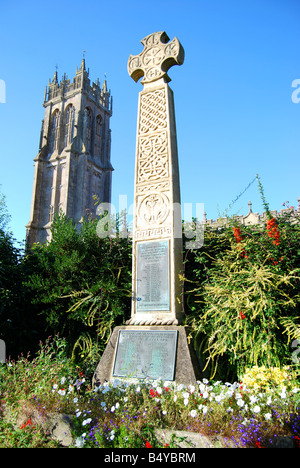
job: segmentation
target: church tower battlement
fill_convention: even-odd
[[[43,104],[45,111],[40,137],[39,152],[34,160],[35,166],[30,220],[27,226],[27,246],[37,242],[43,243],[50,240],[51,236],[50,229],[54,214],[62,211],[68,217],[79,224],[88,213],[92,215],[96,213],[95,199],[109,204],[111,200],[111,182],[113,168],[110,161],[111,142],[110,118],[112,114],[112,98],[105,79],[101,88],[99,79],[91,84],[89,77],[89,70],[86,70],[85,60],[83,57],[80,68],[76,68],[76,73],[72,83],[65,73],[59,83],[56,69],[52,79],[46,87]]]

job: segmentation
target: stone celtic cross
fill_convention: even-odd
[[[169,43],[169,38],[165,32],[159,32],[148,35],[141,42],[144,46],[144,50],[138,55],[130,55],[128,62],[128,74],[137,82],[142,77],[144,77],[142,81],[143,84],[151,83],[164,77],[164,82],[169,82],[170,78],[168,77],[167,72],[172,65],[181,65],[184,60],[184,50],[180,43],[176,37],[171,41]]]
[[[185,51],[176,37],[171,42],[165,32],[157,32],[147,36],[141,41],[145,49],[138,55],[130,55],[128,63],[128,74],[137,82],[142,76],[144,88],[139,94],[135,174],[133,235],[133,264],[132,315],[128,325],[177,325],[181,319],[181,308],[179,275],[182,269],[182,236],[178,157],[173,93],[168,84],[170,79],[166,73],[172,65],[182,65]]]
[[[175,381],[187,385],[191,383],[195,384],[200,377],[197,361],[190,353],[185,327],[181,326],[182,316],[182,286],[180,282],[182,271],[182,229],[176,129],[173,93],[168,84],[170,80],[166,72],[173,65],[183,63],[184,51],[177,38],[170,42],[165,32],[156,32],[143,39],[144,50],[141,54],[129,57],[128,68],[129,74],[136,82],[142,77],[143,90],[139,94],[135,168],[133,229],[132,234],[132,300],[131,317],[124,326],[116,327],[107,345],[93,377],[93,382],[109,381],[113,377],[121,378],[156,379]]]

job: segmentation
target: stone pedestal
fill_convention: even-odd
[[[160,331],[174,331],[178,332],[175,357],[174,366],[174,379],[169,379],[185,385],[195,384],[197,380],[201,379],[201,373],[196,354],[192,345],[188,344],[185,326],[120,326],[115,328],[98,365],[93,376],[93,384],[107,382],[115,378],[119,378],[119,375],[114,375],[115,364],[118,345],[119,331],[123,330],[128,331],[137,331],[144,332],[151,331],[155,332]],[[157,373],[155,379],[167,380],[164,375]],[[141,365],[143,356],[139,352],[138,359]],[[129,372],[129,376],[135,373],[133,365]],[[146,374],[144,378],[148,378]]]

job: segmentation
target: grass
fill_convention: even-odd
[[[32,422],[30,417],[23,423],[18,425],[18,417],[22,412],[29,415],[34,412],[42,418],[49,413],[65,413],[73,416],[73,425],[74,447],[129,448],[167,447],[156,438],[155,428],[164,428],[197,432],[210,437],[222,436],[222,445],[257,448],[274,446],[279,436],[289,436],[293,438],[295,447],[300,446],[300,383],[285,372],[284,377],[278,381],[266,380],[261,371],[256,382],[248,379],[247,383],[211,382],[204,379],[195,385],[185,386],[163,381],[140,381],[132,382],[118,380],[91,388],[91,376],[96,364],[92,362],[80,368],[67,358],[66,345],[63,339],[56,338],[40,345],[40,350],[35,358],[21,356],[15,361],[10,361],[0,365],[0,447],[55,447],[60,446],[41,425]],[[172,437],[168,447],[176,446],[176,438]]]

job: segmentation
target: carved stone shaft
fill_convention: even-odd
[[[182,235],[179,175],[176,132],[173,92],[168,85],[169,78],[165,71],[173,64],[181,64],[183,60],[183,49],[176,38],[167,45],[167,34],[159,32],[146,37],[142,42],[146,49],[138,56],[130,56],[128,68],[134,81],[144,75],[144,89],[139,93],[134,196],[133,253],[133,275],[132,310],[131,319],[128,324],[144,325],[163,324],[178,324],[181,319],[181,287],[179,275],[182,270]],[[155,67],[157,73],[148,73]],[[147,63],[143,70],[140,63]],[[136,69],[131,65],[133,60],[136,65]],[[152,57],[148,62],[144,57]]]

